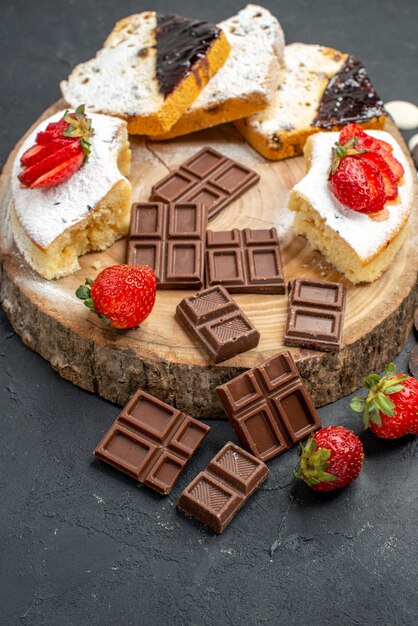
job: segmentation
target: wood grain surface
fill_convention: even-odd
[[[147,200],[153,184],[204,146],[209,145],[260,173],[260,182],[210,221],[209,227],[214,230],[249,227],[254,228],[276,227],[280,236],[286,281],[300,277],[343,282],[349,288],[342,349],[334,354],[283,347],[283,335],[287,312],[287,295],[234,295],[235,299],[261,333],[261,340],[257,348],[217,365],[211,364],[203,350],[183,329],[174,318],[175,306],[189,291],[159,291],[154,311],[140,329],[120,331],[107,328],[76,299],[74,292],[87,276],[94,278],[103,267],[125,261],[126,240],[119,241],[105,252],[88,254],[80,259],[81,269],[71,276],[55,281],[46,281],[31,271],[15,248],[10,228],[10,171],[18,144],[7,161],[0,180],[0,244],[2,275],[1,288],[2,304],[14,328],[25,343],[44,357],[61,376],[118,404],[124,404],[137,388],[141,387],[196,417],[212,418],[224,416],[214,393],[215,387],[283,349],[290,349],[317,406],[331,402],[355,390],[369,371],[380,369],[401,350],[411,329],[417,272],[417,206],[411,216],[408,239],[389,270],[375,283],[354,286],[340,275],[304,238],[295,236],[291,227],[292,215],[286,208],[289,189],[306,173],[303,157],[277,162],[267,161],[246,144],[232,126],[227,125],[164,143],[150,143],[138,137],[131,137],[133,201]],[[386,129],[394,135],[408,153],[401,136],[389,120]],[[47,110],[35,124],[64,106],[61,101]]]

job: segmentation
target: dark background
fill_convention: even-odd
[[[350,411],[348,397],[319,411],[324,424],[344,424],[360,434],[366,451],[364,470],[355,484],[337,494],[319,496],[291,479],[297,456],[293,450],[270,462],[271,477],[221,537],[216,537],[175,510],[180,492],[228,439],[235,439],[227,422],[214,422],[206,443],[187,468],[171,495],[164,499],[92,458],[90,453],[118,413],[118,408],[61,380],[41,358],[22,345],[2,312],[0,319],[1,510],[0,519],[0,624],[48,625],[175,624],[209,625],[214,624],[408,625],[416,623],[418,611],[416,577],[417,547],[417,440],[411,436],[391,443],[361,432],[360,418]],[[58,82],[67,76],[73,65],[94,55],[118,18],[147,9],[178,12],[219,22],[244,6],[238,1],[227,0],[163,2],[22,0],[0,1],[0,163],[2,167],[14,144],[43,110],[60,96]],[[383,101],[399,98],[418,102],[418,1],[336,0],[284,0],[264,3],[280,20],[288,41],[325,44],[361,56]],[[413,336],[397,362],[405,370],[409,351],[416,341]]]

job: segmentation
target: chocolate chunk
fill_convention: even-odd
[[[409,361],[409,369],[413,377],[418,379],[418,346],[415,346],[411,351]]]
[[[203,206],[190,203],[165,205],[161,203],[137,203],[132,206],[131,222],[128,246],[127,263],[131,265],[145,264],[150,266],[155,272],[158,289],[198,289],[203,286],[204,276],[204,246],[207,221],[207,211]]]
[[[383,103],[372,84],[361,61],[354,56],[349,55],[342,69],[330,79],[321,99],[313,126],[326,129],[330,129],[335,126],[341,126],[354,122],[366,122],[386,114]]]
[[[216,389],[216,393],[241,444],[253,454],[262,460],[266,461],[282,453],[314,431],[322,426],[311,398],[305,388],[295,364],[289,352],[282,352]]]
[[[241,230],[224,231],[216,232],[207,230],[206,251],[206,285],[211,286],[219,284],[224,286],[232,293],[285,293],[285,287],[279,242],[275,228],[260,230],[247,229]]]
[[[210,428],[204,424],[184,414],[145,392],[138,390],[129,401],[94,451],[94,455],[147,486],[162,494],[169,494],[177,479],[188,461],[197,450]]]
[[[229,441],[212,460],[205,471],[201,472],[186,488],[181,495],[178,504],[180,509],[199,520],[218,534],[222,532],[240,509],[250,498],[265,480],[269,474],[268,466],[251,455]]]
[[[167,202],[191,202],[203,204],[208,208],[209,219],[234,200],[240,196],[259,181],[259,175],[248,168],[210,148],[206,147],[200,151],[152,187],[152,200]]]
[[[284,339],[285,346],[295,346],[325,351],[333,351],[340,348],[342,338],[346,299],[346,289],[342,284],[301,279],[296,279],[290,283],[289,306],[288,316]]]
[[[255,328],[226,290],[222,286],[217,286],[206,289],[191,297],[184,298],[178,305],[176,311],[176,317],[200,343],[207,351],[215,363],[232,357],[241,352],[249,350],[257,346],[259,342],[260,334]]]
[[[160,91],[165,97],[172,93],[181,81],[188,76],[196,63],[206,56],[214,41],[220,37],[221,31],[216,25],[202,21],[192,20],[176,14],[163,14],[157,13],[156,44],[157,53],[156,72]]]

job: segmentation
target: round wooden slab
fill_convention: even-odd
[[[224,415],[214,393],[215,387],[285,348],[282,342],[287,312],[287,296],[263,295],[235,295],[236,300],[261,333],[261,339],[257,348],[218,365],[211,364],[206,355],[174,319],[176,304],[191,291],[159,291],[154,311],[140,329],[124,332],[107,328],[76,299],[74,292],[87,276],[93,278],[104,267],[125,261],[126,240],[121,240],[104,252],[81,256],[81,271],[58,281],[45,281],[29,269],[14,246],[9,224],[10,194],[10,173],[17,146],[8,159],[0,181],[0,217],[2,274],[1,291],[2,304],[13,326],[27,345],[41,354],[61,376],[118,404],[124,404],[139,386],[195,417],[215,418]],[[260,174],[260,182],[211,221],[210,228],[214,230],[249,227],[260,228],[276,227],[282,242],[282,253],[286,280],[301,277],[343,282],[349,288],[344,329],[344,343],[340,352],[330,353],[290,348],[317,406],[333,401],[361,386],[362,378],[372,370],[379,370],[401,350],[411,329],[417,269],[417,210],[411,218],[410,236],[388,271],[376,283],[354,286],[326,263],[321,254],[312,250],[308,242],[291,231],[292,215],[286,208],[288,191],[306,172],[302,157],[278,162],[267,161],[246,144],[232,126],[224,126],[165,143],[148,143],[137,137],[131,137],[133,201],[147,200],[153,184],[204,146],[209,145],[252,168]],[[395,127],[389,120],[386,127],[408,151]],[[63,102],[57,102],[36,123],[63,107]]]

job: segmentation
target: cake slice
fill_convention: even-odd
[[[22,185],[18,179],[21,169],[21,157],[34,144],[39,131],[44,131],[50,122],[58,122],[63,116],[62,110],[36,127],[25,140],[16,157],[12,171],[12,195],[13,199],[12,226],[16,245],[29,265],[44,278],[51,279],[68,275],[80,268],[78,257],[92,250],[103,250],[128,232],[131,202],[131,185],[125,177],[129,172],[131,155],[126,123],[120,119],[92,113],[91,118],[94,133],[91,139],[90,154],[81,167],[66,181],[51,187],[28,188]]]
[[[361,61],[350,55],[323,46],[295,43],[285,47],[285,67],[284,78],[268,107],[262,111],[242,120],[236,121],[237,128],[250,144],[261,154],[270,160],[279,160],[302,154],[304,145],[308,136],[321,130],[335,130],[351,122],[356,122],[367,128],[383,128],[386,115],[381,101],[370,81]]]
[[[236,15],[217,25],[225,34],[231,46],[229,57],[221,69],[211,80],[192,105],[168,132],[152,138],[156,140],[167,139],[186,134],[251,115],[265,108],[272,98],[281,80],[284,60],[284,35],[278,20],[266,9],[257,5],[249,4]]]
[[[89,110],[121,117],[127,121],[130,134],[155,134],[167,132],[194,101],[211,77],[223,64],[228,57],[230,46],[222,30],[215,25],[201,21],[188,19],[174,14],[165,15],[150,11],[129,16],[118,22],[95,58],[76,66],[67,80],[61,83],[62,94],[70,105],[74,106],[83,101]]]
[[[404,170],[403,176],[398,182],[398,194],[396,199],[386,202],[383,209],[377,213],[369,214],[350,209],[339,202],[330,189],[328,181],[332,155],[332,149],[339,138],[339,132],[319,133],[312,136],[306,141],[305,156],[308,170],[306,176],[290,191],[289,208],[296,212],[294,229],[297,233],[306,237],[314,248],[320,250],[327,260],[332,264],[353,283],[372,282],[381,276],[384,271],[388,269],[406,237],[408,220],[412,207],[414,191],[414,185],[411,168],[402,150],[392,135],[383,131],[367,131],[367,135],[386,142],[392,146],[392,154],[402,166]]]

